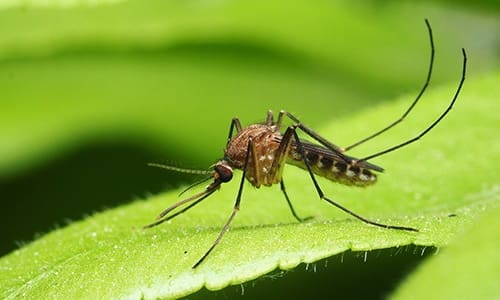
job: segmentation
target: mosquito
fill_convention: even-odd
[[[157,221],[143,227],[150,228],[172,219],[198,204],[218,190],[222,184],[232,180],[234,168],[243,171],[232,212],[217,237],[206,252],[191,268],[196,268],[204,261],[219,243],[239,210],[245,179],[256,188],[278,184],[293,216],[300,222],[305,221],[296,212],[286,191],[283,175],[285,164],[294,165],[307,171],[320,199],[325,201],[364,223],[388,229],[417,232],[416,228],[380,223],[366,218],[343,206],[325,195],[316,178],[320,176],[340,184],[363,187],[375,184],[378,173],[384,172],[383,168],[369,162],[369,160],[389,153],[415,142],[432,130],[451,110],[459,95],[465,80],[467,59],[465,49],[462,48],[463,64],[461,78],[455,93],[447,107],[428,127],[415,137],[376,153],[358,159],[344,153],[382,134],[404,120],[419,101],[427,88],[431,78],[435,52],[432,29],[427,18],[425,22],[427,28],[430,42],[430,58],[428,71],[424,84],[416,97],[404,113],[399,118],[380,130],[349,146],[342,148],[332,143],[307,126],[291,113],[281,110],[275,120],[272,111],[268,111],[265,122],[242,127],[239,118],[232,118],[223,158],[215,163],[212,170],[195,170],[157,164],[151,165],[169,170],[186,173],[207,175],[209,176],[190,186],[186,190],[202,182],[213,180],[203,191],[176,203],[167,208],[158,215]],[[315,143],[303,140],[298,136],[298,130],[317,142]],[[281,133],[282,124],[286,117],[292,124]],[[175,209],[189,203],[189,205],[171,214]]]

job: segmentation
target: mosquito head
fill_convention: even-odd
[[[226,161],[222,160],[215,164],[214,169],[215,173],[214,174],[214,180],[223,183],[228,182],[232,179],[233,175],[233,171],[232,169]]]
[[[158,164],[149,164],[149,165],[175,171],[193,174],[210,174],[210,176],[206,177],[199,181],[189,186],[181,194],[195,186],[211,179],[214,181],[208,185],[204,190],[198,193],[176,203],[167,208],[158,215],[157,221],[148,225],[144,226],[144,228],[150,228],[167,221],[190,208],[208,197],[220,188],[221,184],[230,181],[233,176],[233,171],[230,165],[224,160],[220,160],[213,166],[215,171],[186,169]],[[167,216],[173,210],[189,202],[194,202],[177,212]]]

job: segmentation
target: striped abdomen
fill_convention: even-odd
[[[362,161],[352,164],[347,163],[338,155],[334,152],[322,147],[312,144],[301,142],[303,146],[306,158],[312,170],[315,174],[336,182],[347,185],[362,186],[370,185],[375,183],[377,178],[372,170],[381,172],[383,169],[375,165]],[[294,165],[306,170],[308,170],[302,158],[302,156],[298,151],[296,145],[292,145],[288,155],[287,163]]]

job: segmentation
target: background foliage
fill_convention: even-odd
[[[463,110],[441,133],[472,138],[471,145],[464,145],[468,140],[445,144],[444,154],[454,157],[446,161],[439,152],[426,152],[437,162],[446,162],[444,168],[457,164],[456,175],[440,193],[460,196],[477,193],[478,181],[487,199],[496,199],[498,181],[488,159],[473,161],[477,153],[463,153],[473,148],[492,160],[498,151],[493,127],[498,118],[484,113],[496,111],[494,101],[499,95],[494,83],[498,81],[500,33],[498,9],[493,2],[455,4],[449,2],[416,4],[393,2],[296,1],[284,4],[261,1],[180,1],[2,2],[0,13],[0,198],[2,204],[0,253],[6,254],[33,238],[86,215],[180,186],[193,179],[145,167],[148,161],[165,161],[185,166],[206,167],[220,156],[230,119],[236,115],[245,123],[260,121],[268,109],[287,109],[340,144],[347,144],[397,115],[419,88],[427,67],[428,44],[423,18],[431,19],[438,51],[431,99],[447,101],[460,73],[460,47],[466,47],[470,58],[468,81],[460,104]],[[390,249],[379,253],[380,260],[364,262],[364,255],[348,252],[343,264],[331,264],[314,274],[297,271],[271,283],[273,291],[278,281],[284,290],[299,295],[290,287],[313,282],[340,282],[338,286],[348,286],[365,274],[376,274],[363,282],[376,280],[371,295],[386,295],[404,274],[423,258],[398,253],[396,264],[391,253],[404,251]],[[431,197],[439,181],[426,188],[426,180],[414,182],[416,176],[394,182],[407,174],[425,174],[429,166],[413,163],[410,168],[383,179],[381,196],[398,189],[411,197],[435,205],[441,196]],[[373,206],[363,207],[368,201],[359,200],[354,207],[373,215],[391,216],[390,211],[395,209],[404,215],[423,204],[415,200],[400,206],[361,192],[335,186],[328,190],[344,199],[369,199]],[[422,113],[414,122],[370,145],[381,148],[399,141],[427,123],[427,113]],[[126,222],[131,227],[142,224],[168,201],[160,197],[153,203],[135,203],[132,210],[145,207],[144,215]],[[281,209],[277,214],[242,217],[242,225],[271,224],[287,221],[286,212]],[[220,224],[232,202],[234,184],[216,198],[228,200],[221,218],[193,214],[209,224]],[[406,163],[414,151],[375,161],[392,170]],[[252,192],[249,188],[248,201],[281,197],[277,190]],[[264,280],[255,285],[253,294],[246,288],[246,295],[269,294]],[[314,214],[325,209],[306,199],[300,205]],[[291,170],[294,186],[306,189],[310,184]],[[380,266],[392,263],[385,276],[378,276]],[[424,111],[437,113],[442,107],[437,103]],[[354,154],[371,153],[372,147],[364,147]],[[311,189],[302,193],[315,197]],[[234,294],[235,288],[222,293]],[[174,201],[176,191],[168,196]],[[354,288],[344,292],[352,295]]]

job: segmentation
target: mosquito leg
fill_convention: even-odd
[[[237,132],[241,132],[242,131],[242,127],[240,122],[238,118],[236,117],[234,117],[231,122],[231,123],[227,140],[227,142],[226,146],[228,145],[233,135],[233,132],[236,127],[236,129]]]
[[[425,135],[437,125],[448,113],[451,110],[459,95],[466,77],[466,72],[467,58],[466,53],[464,48],[462,48],[463,63],[462,72],[461,78],[455,93],[451,101],[448,106],[434,122],[419,134],[415,137],[411,139],[379,152],[362,158],[360,161],[364,161],[380,156],[398,149],[412,143],[417,141]]]
[[[283,135],[277,150],[276,151],[272,166],[270,172],[273,178],[273,183],[279,181],[281,190],[283,193],[290,209],[294,217],[300,222],[302,222],[308,219],[312,219],[309,217],[304,219],[298,216],[290,200],[286,190],[282,176],[287,156],[291,146],[293,138],[293,133],[294,129],[289,126]],[[281,112],[278,119],[279,121],[285,113]]]
[[[237,201],[238,203],[234,206],[233,211],[225,224],[223,228],[220,232],[218,236],[206,253],[192,266],[193,269],[197,268],[208,256],[219,243],[223,236],[229,229],[230,224],[238,211],[239,211],[239,201]]]
[[[273,116],[273,112],[270,110],[267,112],[266,125],[269,126],[273,125],[274,120]]]
[[[278,118],[275,124],[277,128],[277,130],[280,130],[282,124],[283,118],[286,114],[286,112],[282,110],[279,113]]]
[[[343,155],[344,150],[340,147],[330,142],[314,131],[310,128],[303,124],[300,120],[290,113],[285,111],[280,112],[283,113],[295,123],[294,127],[298,127],[299,128],[308,135],[330,150],[339,155],[339,157],[349,164],[351,163],[351,159],[350,158]]]
[[[250,139],[247,148],[247,153],[244,164],[243,168],[243,172],[238,192],[233,210],[230,216],[216,239],[208,250],[192,267],[194,269],[200,265],[208,256],[213,250],[217,246],[224,235],[229,229],[230,225],[236,214],[239,210],[240,206],[241,197],[245,180],[245,177],[247,169],[250,153],[253,147],[252,139]]]
[[[428,31],[430,42],[430,46],[431,50],[430,55],[430,59],[428,71],[424,84],[421,89],[417,96],[408,108],[402,115],[402,116],[384,128],[353,144],[349,146],[344,148],[345,151],[348,151],[374,138],[388,130],[404,120],[420,99],[424,93],[428,86],[431,78],[433,67],[435,50],[434,46],[432,30],[428,20],[426,18],[425,21]]]
[[[384,228],[402,230],[410,231],[414,231],[418,232],[418,230],[414,228],[408,227],[389,225],[372,221],[361,216],[346,208],[325,196],[316,179],[307,159],[305,159],[305,152],[303,148],[298,135],[296,131],[297,126],[290,126],[293,130],[293,134],[297,145],[297,148],[303,159],[314,185],[320,198],[320,199],[324,200],[345,212],[365,223]]]
[[[292,204],[286,191],[283,179],[281,179],[280,184],[281,191],[282,191],[284,195],[290,209],[293,215],[299,222],[303,222],[309,220],[313,218],[312,216],[304,218],[299,217],[294,208]]]

